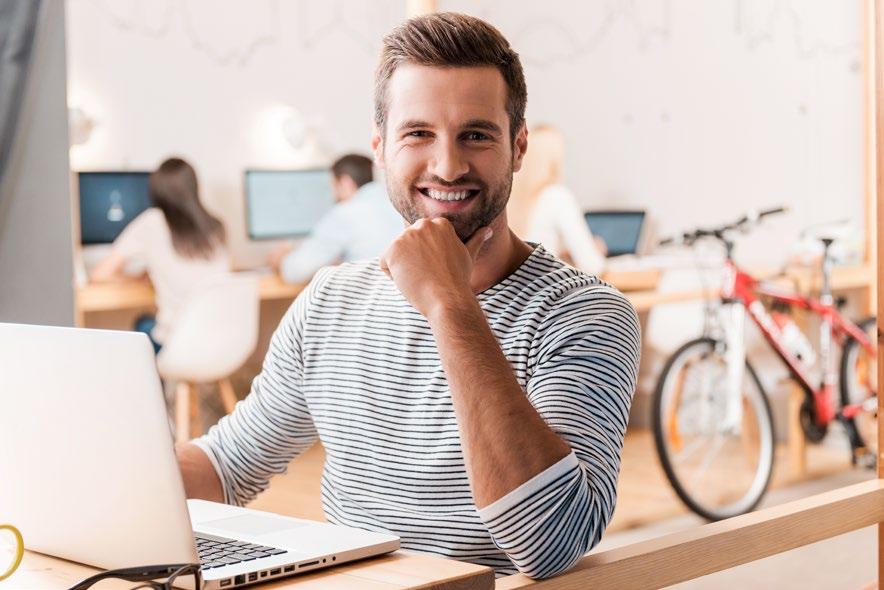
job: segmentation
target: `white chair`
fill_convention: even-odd
[[[257,276],[232,276],[208,285],[190,299],[180,313],[176,323],[163,345],[157,359],[158,370],[164,379],[176,382],[176,441],[183,442],[200,434],[197,383],[217,383],[223,404],[227,414],[233,411],[237,398],[229,379],[230,375],[240,368],[256,348],[258,337],[259,297]]]

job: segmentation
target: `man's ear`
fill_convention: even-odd
[[[384,151],[384,143],[382,133],[377,124],[377,122],[373,122],[373,131],[371,141],[371,145],[376,165],[381,169],[385,168],[383,153]]]
[[[513,172],[519,171],[521,167],[523,158],[528,147],[528,131],[526,123],[523,121],[515,137],[513,144]]]

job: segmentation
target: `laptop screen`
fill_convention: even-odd
[[[322,216],[334,206],[334,200],[330,171],[326,169],[307,170],[249,170],[245,172],[245,191],[248,234],[251,239],[267,239],[302,236],[309,234]]]
[[[608,250],[608,257],[630,254],[636,254],[639,246],[639,242],[645,218],[645,211],[591,211],[585,213],[585,219],[593,235],[603,238]]]

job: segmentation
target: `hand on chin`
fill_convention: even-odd
[[[491,237],[491,228],[479,228],[466,243],[462,242],[450,221],[442,216],[429,219],[420,219],[403,231],[381,256],[380,267],[394,282],[402,294],[420,313],[429,318],[433,311],[442,306],[474,297],[470,284],[470,280],[477,255],[485,241]]]

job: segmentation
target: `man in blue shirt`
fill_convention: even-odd
[[[337,204],[317,222],[310,236],[294,249],[288,244],[272,252],[267,259],[270,265],[277,270],[285,281],[292,283],[305,283],[322,267],[332,264],[378,257],[404,229],[404,222],[389,200],[382,184],[373,180],[372,159],[361,155],[349,154],[338,159],[332,166],[333,179],[332,184]]]

